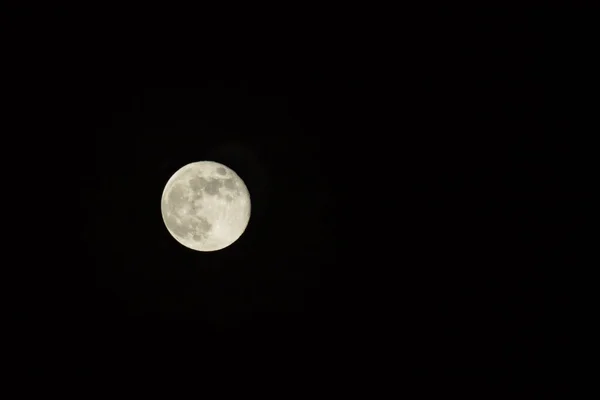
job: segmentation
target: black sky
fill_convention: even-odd
[[[60,310],[31,301],[32,319],[59,318],[113,331],[135,332],[140,325],[160,330],[173,325],[197,337],[268,338],[287,348],[293,342],[323,337],[358,343],[384,340],[417,351],[500,355],[504,360],[522,356],[518,349],[535,344],[536,322],[546,317],[552,290],[544,283],[557,277],[554,267],[567,254],[549,252],[569,238],[563,227],[576,219],[561,211],[578,196],[576,183],[566,177],[555,132],[562,119],[551,111],[553,94],[539,60],[546,49],[543,35],[530,28],[531,15],[506,20],[500,17],[450,18],[442,12],[397,23],[351,23],[338,29],[329,20],[306,32],[281,20],[275,32],[257,23],[198,26],[193,17],[163,20],[128,11],[106,26],[92,12],[70,24],[55,24],[49,37],[40,34],[36,49],[47,64],[32,85],[42,94],[34,96],[64,129],[54,126],[51,155],[68,164],[86,165],[77,172],[77,239],[66,262]],[[209,159],[231,166],[245,181],[252,197],[252,216],[246,233],[232,246],[214,253],[196,253],[178,244],[167,232],[160,214],[160,197],[166,181],[182,164]],[[276,34],[286,26],[292,34]]]

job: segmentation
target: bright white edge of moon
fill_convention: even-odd
[[[232,170],[226,166],[212,161],[201,161],[188,164],[177,170],[168,181],[163,191],[161,202],[161,209],[163,220],[170,234],[181,244],[191,249],[206,252],[219,250],[229,246],[241,237],[247,226],[250,218],[251,204],[248,190],[242,179]]]

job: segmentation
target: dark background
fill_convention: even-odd
[[[571,254],[563,250],[580,218],[572,205],[582,197],[580,182],[570,176],[568,147],[559,134],[569,123],[556,107],[558,84],[544,64],[553,39],[543,30],[545,14],[508,15],[431,12],[382,17],[317,17],[309,24],[289,10],[268,25],[243,15],[215,20],[207,10],[166,16],[158,12],[90,10],[53,10],[48,13],[25,11],[13,28],[15,54],[27,61],[14,70],[24,90],[15,91],[14,104],[29,104],[24,120],[44,129],[35,151],[52,160],[52,174],[69,172],[73,179],[50,187],[55,193],[62,184],[73,196],[53,198],[69,213],[57,217],[53,234],[61,243],[59,255],[44,257],[58,267],[45,279],[34,279],[35,295],[24,296],[21,320],[85,332],[84,346],[100,352],[128,343],[134,347],[205,353],[224,340],[228,348],[257,350],[265,354],[335,354],[343,360],[365,355],[395,359],[400,354],[423,363],[456,363],[464,360],[538,362],[538,350],[546,343],[540,327],[562,304],[561,292],[553,285]],[[194,252],[178,244],[167,232],[160,215],[160,197],[166,181],[182,164],[209,159],[229,165],[245,180],[252,197],[252,215],[247,231],[234,245],[214,253]]]

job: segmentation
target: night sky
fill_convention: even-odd
[[[111,337],[139,337],[142,332],[170,330],[168,344],[180,341],[202,348],[210,339],[225,337],[236,343],[270,343],[283,351],[316,348],[327,342],[362,350],[385,342],[386,351],[398,346],[413,354],[458,354],[514,360],[527,359],[519,349],[536,346],[537,322],[546,318],[551,288],[544,283],[559,275],[552,266],[568,257],[564,252],[548,253],[570,238],[562,227],[574,220],[560,210],[573,200],[575,187],[560,164],[560,143],[551,134],[563,121],[547,122],[552,94],[538,60],[544,50],[542,35],[529,30],[527,20],[480,19],[453,23],[441,15],[395,25],[375,24],[367,36],[356,26],[347,33],[278,35],[251,23],[239,31],[196,26],[190,18],[159,23],[126,14],[104,29],[100,18],[76,23],[90,34],[78,42],[71,29],[57,26],[55,35],[38,46],[51,54],[53,83],[55,98],[45,106],[65,125],[59,137],[70,162],[86,166],[77,170],[78,228],[71,256],[76,274],[67,274],[61,320],[78,321]],[[161,194],[169,177],[185,163],[213,160],[229,166],[244,180],[251,194],[252,212],[247,230],[238,241],[223,250],[209,253],[191,251],[175,241],[164,226],[160,209]],[[41,307],[32,318],[46,318],[57,311]]]

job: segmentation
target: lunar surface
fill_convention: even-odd
[[[220,250],[234,243],[244,232],[249,222],[251,206],[248,189],[240,177],[231,169],[219,163],[210,161],[202,161],[188,164],[177,171],[168,181],[163,192],[161,202],[161,209],[164,222],[171,235],[181,244],[191,249],[204,252]]]

